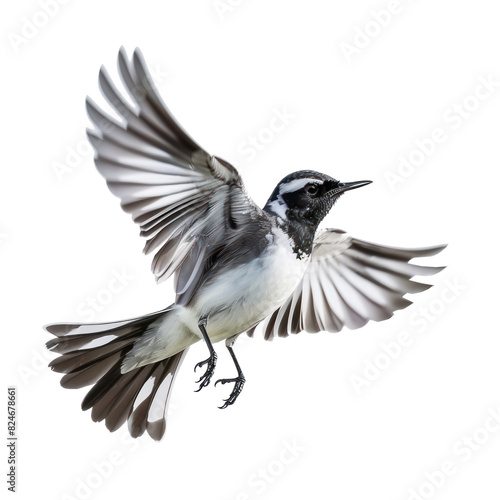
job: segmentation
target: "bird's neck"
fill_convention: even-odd
[[[289,220],[285,221],[281,219],[279,223],[283,230],[291,239],[293,243],[292,248],[293,252],[296,254],[298,259],[307,259],[311,254],[313,246],[314,238],[317,227],[318,225],[306,224],[293,220]]]

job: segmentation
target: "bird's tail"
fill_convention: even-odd
[[[47,342],[47,348],[62,355],[52,361],[49,365],[55,372],[65,373],[61,380],[61,385],[66,388],[78,388],[94,384],[82,402],[82,410],[92,409],[92,420],[97,421],[105,420],[106,427],[112,432],[116,430],[128,420],[129,431],[133,437],[138,437],[146,431],[154,440],[160,440],[164,434],[166,425],[165,417],[176,372],[189,348],[187,348],[166,359],[122,373],[121,368],[122,362],[137,340],[150,328],[153,322],[163,315],[169,313],[167,309],[146,316],[124,321],[96,324],[49,324],[44,329],[57,337]]]

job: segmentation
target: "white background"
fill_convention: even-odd
[[[499,498],[500,425],[491,418],[500,411],[500,333],[498,329],[498,217],[500,98],[500,34],[497,9],[491,0],[459,1],[308,1],[221,0],[217,9],[212,0],[118,2],[70,1],[44,16],[40,1],[12,2],[2,17],[2,165],[0,235],[4,383],[19,387],[19,498],[63,499],[160,498],[221,500],[330,498],[379,500],[433,498],[458,500]],[[85,143],[85,95],[98,97],[97,74],[102,63],[115,75],[116,54],[122,43],[130,52],[139,45],[154,74],[160,92],[180,122],[205,149],[238,165],[251,195],[262,206],[278,181],[292,170],[317,169],[345,181],[372,179],[374,184],[344,196],[322,225],[342,228],[361,238],[390,245],[417,246],[446,243],[450,246],[430,262],[448,268],[427,281],[435,287],[413,298],[415,304],[388,321],[337,334],[302,335],[269,343],[245,338],[235,348],[248,382],[235,406],[221,412],[218,408],[231,386],[209,387],[195,394],[193,366],[207,355],[202,344],[192,347],[176,382],[166,436],[159,444],[145,437],[133,443],[123,427],[113,435],[78,408],[86,390],[62,390],[58,375],[49,371],[44,344],[50,337],[41,327],[48,322],[124,319],[157,310],[172,302],[171,283],[156,286],[136,228],[96,171]],[[418,141],[428,141],[438,127],[446,139],[430,148],[431,153],[391,189],[387,173],[397,174],[401,156],[409,158]],[[105,290],[116,272],[128,275],[126,285],[99,311],[89,312],[88,298],[110,296]],[[272,139],[263,132],[278,109],[294,116]],[[216,378],[233,375],[234,367],[221,343]],[[245,152],[247,137],[260,135],[269,141],[255,155]],[[409,344],[397,350],[393,343],[406,331]],[[393,360],[384,354],[384,345],[393,345]],[[358,391],[353,381],[370,376]],[[494,82],[488,95],[480,80]],[[371,362],[383,367],[365,371]],[[464,102],[468,111],[456,118]],[[438,473],[445,461],[448,475]]]

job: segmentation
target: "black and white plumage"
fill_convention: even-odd
[[[128,420],[130,435],[137,437],[146,431],[156,440],[165,433],[165,415],[175,375],[190,345],[204,338],[211,356],[196,366],[206,366],[199,389],[209,384],[218,357],[211,344],[225,339],[238,373],[234,378],[220,380],[235,385],[223,407],[233,404],[246,381],[231,348],[235,338],[245,331],[251,336],[261,322],[266,340],[303,331],[312,332],[359,328],[371,320],[382,321],[411,303],[403,296],[425,290],[430,286],[410,280],[415,275],[432,275],[443,268],[419,266],[408,262],[413,258],[437,254],[444,246],[415,249],[400,249],[376,245],[353,238],[340,230],[330,229],[317,233],[318,226],[342,193],[369,184],[369,180],[345,184],[327,175],[310,170],[292,173],[280,182],[262,210],[247,195],[240,175],[228,162],[207,153],[182,129],[156,92],[139,49],[135,51],[130,61],[122,48],[118,58],[119,73],[127,93],[127,99],[120,94],[103,67],[99,74],[100,89],[113,110],[122,118],[116,121],[88,98],[87,111],[95,128],[87,133],[96,153],[95,163],[112,193],[120,198],[122,209],[131,214],[146,239],[145,254],[153,253],[152,270],[159,283],[174,275],[176,302],[161,311],[140,318],[103,324],[51,324],[45,328],[57,337],[48,342],[48,348],[62,355],[49,363],[54,371],[65,373],[60,384],[72,388],[94,385],[81,404],[84,410],[92,408],[92,419],[103,421],[112,432]]]

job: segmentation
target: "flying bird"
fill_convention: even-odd
[[[130,60],[123,47],[118,54],[118,68],[128,99],[120,93],[103,67],[99,73],[100,90],[120,120],[111,117],[87,97],[87,113],[95,128],[88,131],[88,138],[95,150],[95,164],[113,194],[120,199],[123,210],[131,215],[146,239],[145,254],[154,254],[151,267],[158,284],[174,276],[175,304],[142,317],[107,323],[79,324],[67,323],[46,325],[46,330],[56,336],[46,344],[51,351],[61,354],[48,365],[56,372],[64,373],[60,384],[68,389],[93,385],[82,402],[82,410],[92,409],[92,420],[104,421],[109,431],[114,431],[127,421],[130,434],[135,438],[146,432],[157,441],[165,434],[165,417],[174,378],[190,346],[201,340],[207,345],[208,357],[194,366],[202,371],[198,391],[210,384],[218,359],[213,344],[223,340],[235,364],[235,376],[218,380],[216,384],[234,384],[221,409],[234,404],[246,381],[232,346],[242,332],[252,336],[257,326],[261,324],[265,340],[306,332],[338,332],[344,327],[357,330],[370,320],[383,321],[411,303],[404,295],[423,291],[431,286],[411,280],[415,275],[430,276],[444,268],[411,264],[410,259],[438,254],[445,245],[414,249],[393,248],[362,241],[338,229],[317,230],[320,223],[343,193],[368,185],[372,181],[342,182],[328,175],[311,170],[294,171],[279,182],[263,208],[258,207],[248,195],[238,171],[224,159],[209,154],[193,140],[172,115],[157,92],[140,51],[136,48]]]

